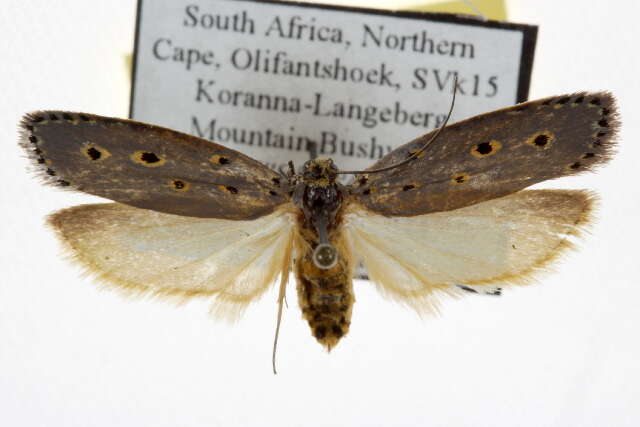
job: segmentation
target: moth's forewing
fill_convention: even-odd
[[[591,170],[607,162],[612,155],[618,126],[616,104],[610,93],[580,93],[529,102],[481,115],[448,126],[420,157],[401,167],[380,173],[364,174],[357,177],[352,186],[354,198],[373,212],[391,216],[409,216],[455,209],[507,195],[542,181]],[[429,133],[391,152],[369,169],[377,169],[401,162],[420,149],[433,133]]]
[[[245,219],[254,218],[270,213],[279,205],[289,200],[285,180],[275,172],[257,161],[238,152],[206,140],[168,129],[138,122],[86,114],[57,111],[45,111],[26,115],[22,122],[22,144],[36,164],[37,170],[49,183],[72,188],[133,206],[177,215],[231,219]]]

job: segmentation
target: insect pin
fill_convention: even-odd
[[[473,117],[436,130],[398,147],[365,171],[340,171],[331,159],[319,158],[306,162],[301,171],[282,174],[237,151],[203,139],[161,127],[128,120],[61,111],[44,111],[27,114],[21,122],[21,143],[47,183],[111,199],[114,203],[77,206],[50,214],[48,221],[77,261],[107,286],[132,295],[150,295],[182,299],[202,297],[211,298],[213,315],[235,319],[275,283],[279,283],[278,328],[290,270],[294,271],[300,308],[316,340],[330,350],[349,332],[354,301],[352,278],[356,264],[362,262],[372,283],[387,297],[423,313],[435,311],[439,296],[483,291],[494,294],[499,286],[528,284],[551,265],[590,222],[595,195],[585,190],[523,190],[538,182],[586,172],[605,164],[612,157],[618,125],[615,101],[609,93],[578,93],[528,102]],[[356,174],[352,183],[343,186],[337,178],[341,174]]]

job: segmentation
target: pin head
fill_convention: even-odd
[[[315,249],[313,253],[313,259],[315,266],[321,269],[329,269],[335,266],[337,262],[338,258],[337,251],[332,245],[324,243],[320,243]]]

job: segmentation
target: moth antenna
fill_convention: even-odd
[[[338,171],[337,174],[361,174],[365,173],[367,174],[384,172],[404,165],[414,160],[432,144],[440,134],[447,124],[451,116],[455,103],[457,88],[457,75],[454,75],[454,87],[452,99],[449,111],[445,120],[441,126],[431,138],[423,145],[421,149],[414,153],[408,158],[401,162],[383,168],[371,170],[351,171]]]

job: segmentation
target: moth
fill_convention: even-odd
[[[158,126],[128,120],[62,111],[41,111],[25,115],[21,122],[21,144],[47,183],[111,199],[117,203],[83,205],[55,212],[47,220],[76,260],[108,286],[130,295],[149,295],[182,299],[210,297],[214,316],[235,319],[274,284],[279,286],[277,326],[280,322],[290,270],[294,270],[299,305],[315,339],[330,351],[349,331],[355,299],[352,280],[355,266],[362,262],[372,282],[383,295],[422,313],[435,312],[439,297],[527,284],[547,270],[590,222],[596,195],[584,190],[523,190],[539,182],[594,170],[612,158],[619,121],[614,98],[608,93],[583,92],[533,101],[487,113],[443,127],[401,146],[364,171],[340,171],[330,158],[308,160],[298,172],[291,162],[289,173],[279,173],[240,152],[209,141]],[[356,175],[352,183],[344,186],[337,178],[344,173]]]

